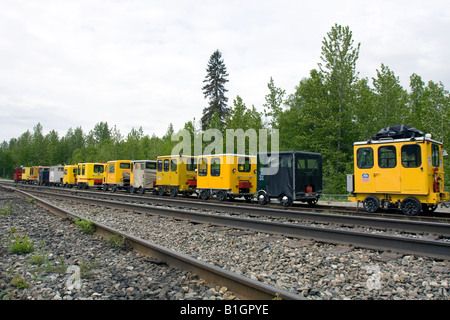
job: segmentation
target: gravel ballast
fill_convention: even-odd
[[[348,299],[407,300],[449,300],[450,267],[449,261],[328,244],[208,225],[194,224],[182,221],[86,205],[77,205],[68,201],[53,201],[56,205],[124,232],[240,274],[287,290],[311,300]],[[13,200],[14,212],[0,218],[0,226],[2,233],[0,290],[3,296],[18,299],[231,299],[236,298],[227,289],[206,284],[191,274],[156,263],[125,248],[113,249],[104,240],[92,235],[82,234],[73,223],[57,218],[25,200]],[[66,265],[89,266],[90,274],[81,280],[83,288],[68,290],[66,282],[71,274],[46,273],[42,272],[41,277],[35,277],[37,267],[28,263],[31,254],[22,255],[10,253],[5,240],[12,226],[21,234],[27,234],[35,243],[39,250],[41,240],[45,240],[45,250],[50,254],[50,261],[55,265],[59,259],[64,259]],[[27,289],[19,289],[11,283],[18,273],[31,284]],[[13,194],[1,192],[0,198],[11,198]],[[8,200],[2,200],[0,206],[6,206]]]
[[[82,233],[78,227],[71,221],[57,217],[36,205],[16,196],[12,193],[0,191],[0,212],[12,202],[13,212],[0,216],[1,243],[0,250],[0,299],[37,300],[112,299],[126,300],[133,299],[168,300],[193,299],[236,299],[225,287],[209,284],[191,273],[176,269],[141,255],[126,247],[114,248],[105,239],[95,235]],[[33,242],[35,250],[29,253],[12,253],[9,246],[10,239],[15,239],[10,235],[12,228],[20,239],[26,236]]]

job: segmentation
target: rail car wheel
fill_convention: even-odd
[[[318,202],[318,198],[314,199],[307,200],[307,202],[309,206],[313,206]]]
[[[217,195],[217,199],[220,201],[225,201],[227,197],[227,192],[222,190],[223,191],[218,191],[216,197]]]
[[[170,189],[170,196],[172,197],[176,197],[178,194],[178,188],[176,187],[174,187]]]
[[[159,196],[164,196],[165,192],[163,187],[159,187],[161,188],[158,188],[157,193]]]
[[[201,190],[199,196],[201,200],[208,200],[210,196],[210,194],[208,190]]]
[[[413,216],[417,215],[421,212],[422,206],[419,200],[413,197],[406,197],[401,203],[401,209],[404,214],[408,216]]]
[[[258,194],[258,202],[260,205],[264,205],[268,203],[269,202],[269,198],[265,192],[261,191]]]
[[[380,202],[378,198],[374,196],[367,196],[363,202],[363,204],[364,208],[367,212],[372,213],[376,212],[380,207]]]
[[[288,207],[292,205],[293,201],[292,197],[282,194],[279,198],[279,200],[280,204],[286,207]]]
[[[142,195],[143,194],[145,193],[145,188],[144,188],[141,186],[140,186],[137,191],[137,193]]]

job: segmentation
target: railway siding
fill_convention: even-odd
[[[153,217],[120,210],[114,210],[88,205],[75,205],[68,201],[57,201],[60,206],[64,205],[85,215],[90,219],[109,225],[152,242],[160,244],[200,260],[269,284],[275,285],[310,299],[449,299],[449,260],[437,260],[418,256],[383,253],[374,250],[356,249],[350,246],[335,245],[252,232],[209,225],[195,224],[170,218]]]

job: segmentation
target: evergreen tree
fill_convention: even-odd
[[[354,85],[357,81],[358,77],[356,70],[356,64],[359,54],[360,44],[354,47],[354,41],[352,38],[352,33],[347,25],[346,28],[336,24],[327,34],[329,38],[324,38],[322,42],[322,50],[321,59],[323,63],[319,63],[320,72],[325,76],[325,82],[329,89],[330,106],[333,113],[337,115],[338,120],[337,135],[337,150],[340,151],[344,145],[349,142],[345,140],[347,139],[351,122],[351,106],[354,95],[352,91]]]
[[[378,115],[379,119],[376,123],[380,129],[386,127],[399,124],[408,124],[406,122],[407,92],[402,87],[399,79],[388,67],[381,63],[381,70],[377,70],[377,78],[373,78],[373,84],[377,95],[376,104],[378,111]]]
[[[202,88],[205,98],[209,98],[209,107],[204,108],[201,120],[202,124],[202,129],[205,130],[216,113],[220,121],[220,126],[219,130],[225,126],[228,115],[230,111],[227,105],[228,98],[224,95],[228,91],[224,86],[228,81],[226,77],[228,76],[227,70],[219,50],[216,50],[211,56],[207,68],[207,74],[203,82],[207,84]]]
[[[274,85],[274,81],[271,76],[270,81],[267,86],[271,92],[265,96],[266,103],[263,104],[265,116],[270,117],[270,124],[272,128],[278,128],[278,119],[282,111],[282,105],[284,101],[284,96],[286,93],[286,91],[280,88],[278,88]]]

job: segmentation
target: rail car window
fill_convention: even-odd
[[[187,158],[185,159],[186,161],[186,170],[189,171],[195,171],[196,167],[197,167],[197,163],[196,158]]]
[[[130,169],[130,163],[120,163],[119,165],[120,169]]]
[[[412,168],[419,167],[421,164],[421,147],[418,145],[404,145],[401,149],[401,156],[402,166],[406,168]]]
[[[81,174],[84,175],[85,175],[85,165],[82,165],[82,169]]]
[[[102,165],[94,165],[93,172],[96,173],[103,173],[104,171],[104,166]]]
[[[378,149],[378,159],[379,167],[382,168],[392,168],[396,167],[396,150],[395,146],[383,146]]]
[[[108,173],[115,173],[115,167],[112,163],[111,165],[108,165]]]
[[[157,163],[157,171],[161,172],[163,167],[162,160],[158,160]]]
[[[248,157],[239,157],[238,160],[238,171],[241,172],[250,172],[251,170],[251,165],[250,158]]]
[[[361,148],[357,150],[357,164],[358,168],[363,169],[368,168],[372,168],[374,164],[374,162],[373,149],[369,147],[367,148]]]
[[[303,175],[307,174],[312,175],[310,174],[319,175],[319,166],[320,164],[319,159],[311,158],[298,158],[297,161],[296,169]]]
[[[211,161],[211,176],[220,176],[220,158],[212,158]]]
[[[170,165],[169,159],[165,159],[164,162],[164,171],[167,172],[169,171]]]
[[[204,158],[200,158],[198,164],[198,175],[201,176],[206,176],[207,174],[207,169],[208,165],[207,163],[207,159]]]
[[[284,156],[280,157],[279,162],[279,167],[282,168],[291,168],[292,166],[292,155],[287,155],[289,156]]]
[[[439,167],[440,163],[439,154],[439,146],[435,144],[433,144],[432,147],[432,165],[435,167]]]
[[[156,163],[154,162],[146,162],[145,164],[145,168],[148,169],[156,169]]]
[[[177,159],[171,159],[171,170],[172,172],[176,172],[177,170]]]

